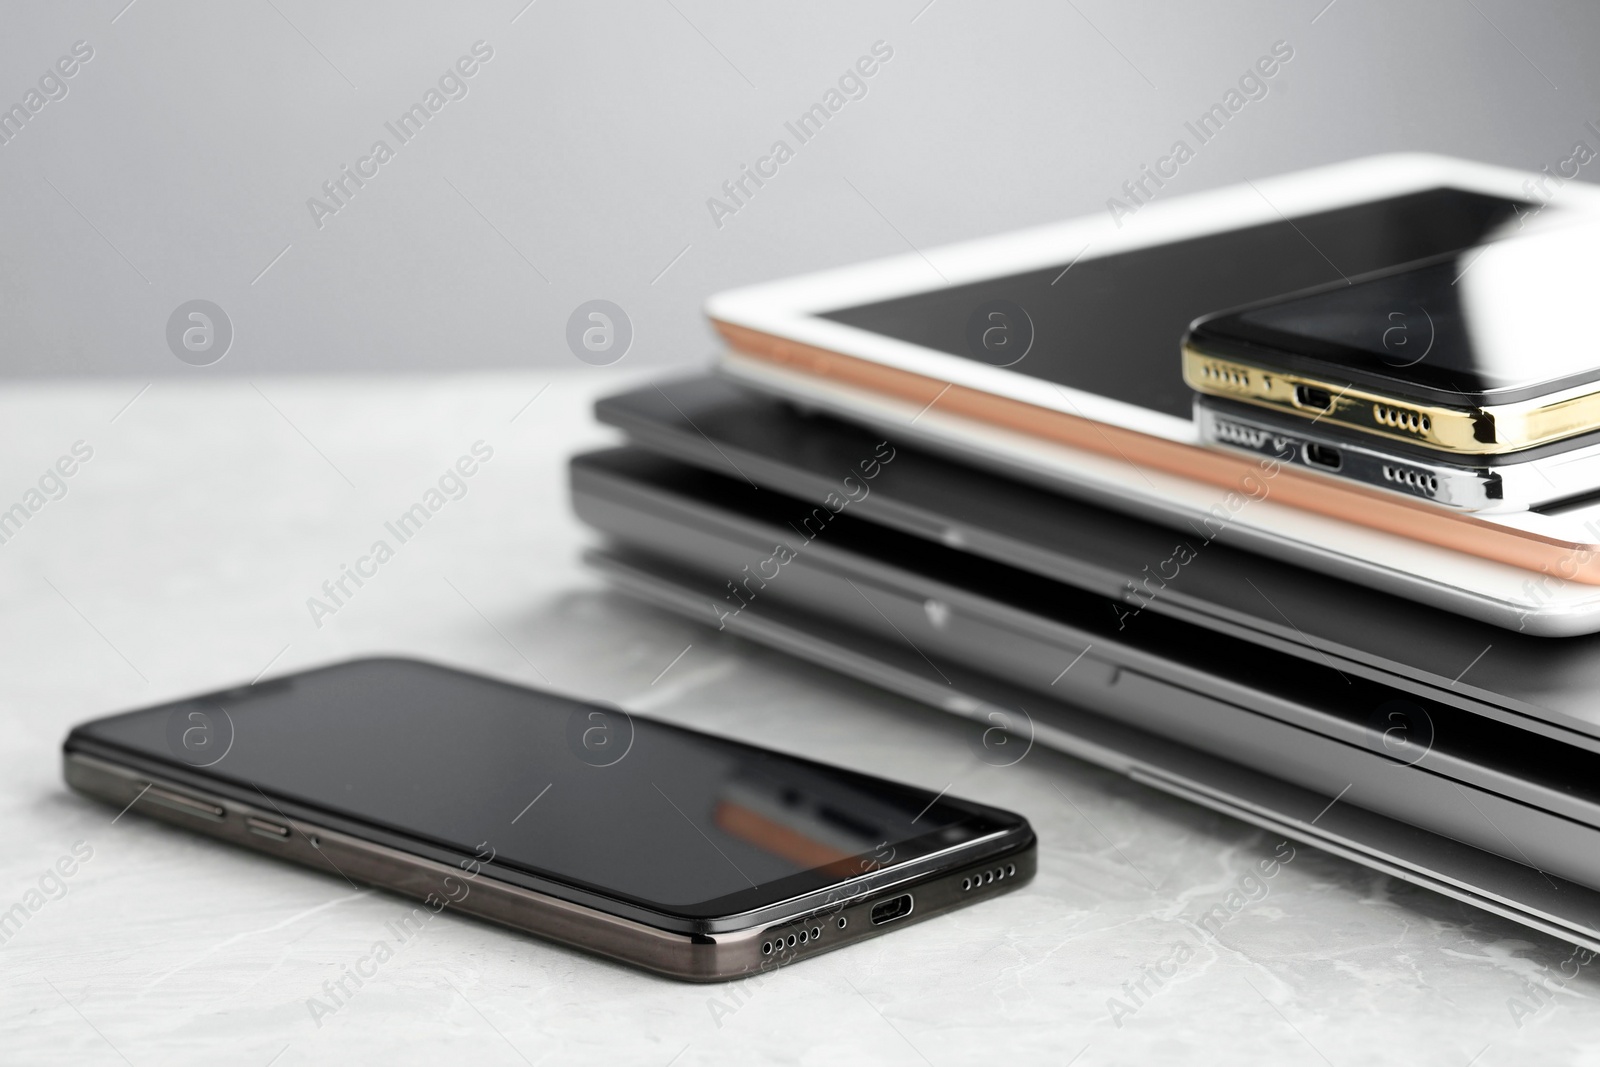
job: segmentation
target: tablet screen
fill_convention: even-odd
[[[1007,366],[1017,372],[1190,419],[1192,393],[1182,379],[1179,343],[1190,322],[1202,315],[1468,247],[1515,221],[1519,201],[1449,188],[1439,188],[1095,258],[1092,251],[1080,261],[830,312],[820,317],[961,357]],[[1028,341],[1025,355],[1017,355],[1021,341]]]

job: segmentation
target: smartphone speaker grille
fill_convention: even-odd
[[[1205,362],[1200,365],[1199,372],[1202,380],[1221,388],[1247,392],[1251,384],[1251,377],[1248,369],[1234,365],[1215,362]]]
[[[1374,404],[1373,413],[1376,422],[1386,427],[1420,434],[1431,431],[1431,420],[1428,415],[1417,411],[1383,404]]]
[[[1396,467],[1386,464],[1382,467],[1385,480],[1418,494],[1432,498],[1438,495],[1439,483],[1437,475],[1417,470]]]
[[[823,935],[824,924],[813,919],[803,919],[798,926],[787,926],[766,931],[767,936],[760,946],[762,955],[768,956],[820,941]],[[840,929],[844,927],[845,923],[842,919],[839,923]]]
[[[1271,436],[1268,432],[1219,418],[1214,418],[1212,425],[1214,435],[1218,441],[1251,449],[1259,449],[1266,444]]]
[[[1000,866],[971,876],[963,879],[962,888],[964,892],[970,891],[1016,875],[1016,867],[1013,863]]]

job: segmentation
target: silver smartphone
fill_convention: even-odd
[[[1200,394],[1195,398],[1195,423],[1203,441],[1211,446],[1275,458],[1283,463],[1458,510],[1477,512],[1542,510],[1548,512],[1589,505],[1600,492],[1600,433],[1587,433],[1579,437],[1509,453],[1451,457],[1445,453],[1393,443],[1241,402]]]
[[[471,915],[679,979],[713,981],[750,976],[1019,888],[1035,874],[1035,837],[1026,819],[1013,813],[709,735],[621,711],[408,659],[366,659],[92,721],[73,730],[64,744],[65,777],[70,787],[108,803],[317,869],[332,877],[378,886],[417,899],[416,924],[448,911]]]

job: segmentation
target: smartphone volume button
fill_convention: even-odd
[[[220,805],[168,789],[151,785],[144,792],[145,799],[165,807],[213,821],[221,821],[225,816],[225,809]]]
[[[252,816],[245,819],[247,828],[251,833],[277,840],[286,840],[290,835],[289,827],[275,822],[257,817]]]

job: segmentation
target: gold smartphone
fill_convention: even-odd
[[[1506,227],[1510,236],[1439,256],[1418,265],[1206,316],[1192,324],[1182,346],[1184,380],[1198,392],[1239,400],[1318,422],[1324,432],[1351,431],[1460,456],[1499,455],[1563,441],[1600,428],[1600,355],[1593,312],[1594,293],[1600,292],[1600,225],[1568,223],[1557,227]]]

